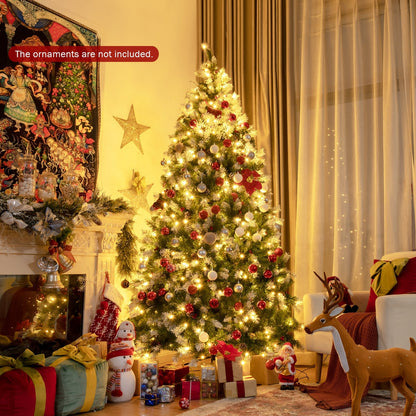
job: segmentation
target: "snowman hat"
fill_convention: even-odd
[[[135,327],[133,323],[131,321],[127,320],[122,322],[121,322],[117,330],[117,332],[121,330],[127,329],[128,330],[132,330],[135,337]]]
[[[134,355],[134,349],[127,346],[129,345],[122,343],[117,343],[119,344],[112,345],[108,354],[107,355],[106,359],[109,360],[112,358],[122,356],[130,356]]]

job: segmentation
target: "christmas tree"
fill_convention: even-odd
[[[292,335],[298,324],[291,314],[296,300],[290,293],[292,277],[286,266],[289,256],[280,245],[280,230],[282,224],[267,192],[269,179],[262,174],[265,155],[255,147],[255,132],[249,124],[229,78],[224,69],[218,67],[215,57],[206,49],[207,59],[197,73],[197,85],[189,92],[170,145],[162,162],[164,172],[161,179],[164,191],[152,206],[148,232],[143,240],[138,277],[132,285],[136,290],[131,304],[130,318],[136,325],[139,344],[143,351],[154,352],[164,349],[194,354],[199,358],[215,352],[215,342],[222,340],[250,353],[258,353],[275,350],[278,343],[289,342],[296,343]]]

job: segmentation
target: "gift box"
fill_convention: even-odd
[[[29,350],[25,350],[16,360],[10,357],[0,356],[0,416],[25,416],[29,415],[40,416],[51,416],[55,415],[56,375],[56,369],[49,367],[44,367],[45,359],[43,354],[35,355]]]
[[[103,409],[106,403],[106,391],[108,376],[108,361],[97,358],[94,350],[87,346],[77,346],[70,344],[54,352],[52,356],[47,358],[45,362],[48,365],[56,369],[57,377],[55,412],[56,416],[61,416]]]
[[[182,385],[181,381],[189,372],[189,367],[181,365],[167,365],[159,368],[158,377],[159,385],[175,385],[175,392],[176,396],[181,396],[182,390]]]
[[[276,371],[267,369],[266,365],[266,361],[267,361],[275,356],[270,355],[270,356],[255,355],[251,357],[250,364],[250,373],[252,377],[256,379],[257,383],[262,385],[277,384],[279,383],[278,375]]]
[[[156,362],[148,362],[140,361],[139,364],[140,374],[139,378],[140,382],[140,395],[141,399],[145,399],[146,394],[156,394],[158,387],[158,366]]]
[[[215,361],[218,380],[220,383],[243,380],[243,369],[241,361],[242,361],[241,357],[235,357],[234,361],[225,358],[220,356],[217,356]]]
[[[218,397],[218,383],[215,381],[201,381],[201,399],[217,399]]]
[[[201,396],[201,383],[199,380],[191,379],[190,380],[182,379],[182,391],[181,396],[184,397],[188,398],[190,400],[200,400]]]
[[[176,395],[175,390],[175,386],[173,385],[163,385],[158,388],[158,392],[160,395],[160,401],[163,403],[169,403],[174,401]]]
[[[234,398],[253,397],[257,395],[257,381],[253,377],[249,376],[244,376],[243,380],[228,382],[224,383],[224,393],[226,398]]]
[[[98,358],[105,359],[106,359],[107,355],[107,342],[105,341],[96,341],[96,342],[90,345],[90,346],[96,353]]]
[[[216,381],[216,373],[215,366],[213,365],[201,365],[201,380],[204,381]]]
[[[154,406],[160,403],[161,401],[161,395],[158,393],[146,393],[144,398],[145,400],[145,405],[150,406]]]

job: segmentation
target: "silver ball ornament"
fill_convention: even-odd
[[[215,144],[210,147],[210,152],[214,154],[218,153],[219,149],[219,146]]]
[[[241,183],[243,179],[243,177],[240,173],[236,173],[233,178],[234,182],[237,183]]]
[[[205,243],[210,245],[214,244],[217,238],[216,234],[213,232],[208,232],[204,235],[203,240]]]
[[[180,243],[179,239],[177,238],[172,238],[171,243],[172,246],[174,247],[178,247]]]
[[[203,248],[202,248],[198,250],[197,253],[198,257],[202,258],[206,257],[207,253],[207,251]]]
[[[216,271],[212,270],[208,272],[207,276],[210,281],[215,281],[217,279],[218,275]]]
[[[250,151],[247,156],[248,156],[248,158],[252,160],[253,159],[255,158],[255,153],[252,151]]]
[[[207,190],[207,186],[202,182],[198,184],[197,187],[198,192],[203,193]]]
[[[200,159],[202,159],[206,157],[206,155],[205,151],[201,150],[200,149],[197,153],[197,157]]]
[[[167,292],[164,297],[164,299],[168,302],[170,302],[173,298],[173,294],[171,292]]]
[[[234,285],[234,292],[238,293],[242,293],[244,288],[243,289],[243,285],[240,283],[238,283]]]

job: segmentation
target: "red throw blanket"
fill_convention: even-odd
[[[316,407],[328,410],[333,410],[351,407],[351,398],[350,389],[346,374],[341,367],[335,348],[332,346],[326,381],[318,386],[301,385],[300,390],[307,393],[317,402]],[[359,313],[349,313],[341,315],[338,319],[348,331],[357,344],[361,344],[371,351],[377,349],[378,337],[376,322],[375,313],[357,312]],[[363,397],[368,393],[368,385],[364,392]]]

